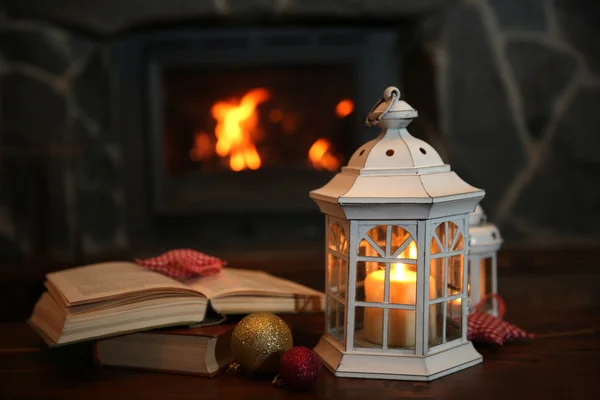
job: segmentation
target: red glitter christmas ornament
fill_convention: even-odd
[[[307,347],[301,346],[297,346],[290,349],[284,353],[280,360],[280,372],[278,378],[276,378],[277,384],[291,389],[304,390],[312,388],[317,381],[321,366],[321,361],[315,352]]]

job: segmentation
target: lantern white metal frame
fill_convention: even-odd
[[[486,298],[480,309],[494,316],[498,316],[498,304],[495,298],[488,296],[498,294],[497,279],[497,253],[500,248],[503,241],[499,229],[493,224],[488,222],[486,214],[480,206],[477,206],[476,210],[470,215],[469,220],[470,251],[469,252],[469,288],[471,305],[471,309]]]
[[[483,360],[467,339],[468,291],[467,257],[469,244],[468,231],[468,216],[484,196],[484,192],[463,182],[428,144],[410,135],[406,128],[418,113],[405,102],[399,100],[400,91],[392,87],[385,90],[383,99],[376,104],[367,119],[368,126],[378,124],[383,128],[380,135],[357,150],[348,163],[328,184],[311,192],[310,196],[326,216],[326,289],[327,301],[326,332],[315,349],[325,364],[336,376],[386,379],[431,380],[479,363]]]

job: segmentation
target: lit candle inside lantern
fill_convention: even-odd
[[[390,309],[388,320],[388,335],[387,342],[389,347],[413,347],[415,343],[416,311]],[[390,303],[399,304],[415,305],[416,297],[416,286],[417,276],[415,271],[411,271],[405,263],[395,263],[391,265],[390,276]],[[383,320],[384,310],[380,308],[365,307],[364,325],[365,338],[371,342],[381,345],[383,341]],[[371,302],[384,303],[385,270],[378,270],[369,274],[364,281],[366,301]],[[435,310],[429,314],[429,322],[430,334],[435,333],[436,319]],[[416,259],[417,251],[415,243],[411,242],[409,246],[409,258]],[[430,288],[430,293],[435,293],[435,279],[431,276],[429,280]]]

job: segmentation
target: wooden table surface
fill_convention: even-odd
[[[212,379],[162,373],[98,367],[93,362],[91,345],[86,343],[49,349],[29,327],[23,322],[43,289],[43,277],[45,273],[64,267],[42,263],[37,266],[0,269],[0,392],[0,399],[107,399],[310,399],[376,399],[423,398],[492,400],[497,399],[600,399],[600,274],[596,252],[556,252],[502,253],[500,258],[499,281],[500,292],[507,304],[506,320],[532,332],[547,336],[528,343],[510,344],[500,347],[475,345],[485,360],[482,364],[428,383],[337,378],[324,368],[314,391],[306,393],[296,393],[272,386],[269,379],[255,379],[225,373]],[[272,253],[253,258],[246,255],[241,260],[230,260],[234,267],[261,269],[321,290],[323,283],[323,256],[303,252],[287,258]],[[314,346],[324,329],[322,313],[284,316],[291,328],[296,345]]]
[[[566,313],[541,310],[512,315],[513,321],[534,332],[556,334],[552,337],[540,338],[528,343],[508,344],[502,347],[476,346],[485,359],[482,364],[428,383],[337,378],[323,368],[316,389],[307,393],[296,393],[272,386],[269,379],[259,379],[225,373],[212,379],[199,377],[101,367],[94,365],[90,344],[80,344],[58,348],[49,349],[25,323],[17,322],[0,324],[0,399],[188,399],[297,399],[306,398],[341,399],[388,399],[411,398],[474,399],[600,399],[600,314],[598,309]],[[295,345],[314,346],[322,330],[323,314],[284,315],[294,334]],[[569,335],[555,335],[559,332],[570,332]]]

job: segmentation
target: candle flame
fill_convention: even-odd
[[[391,267],[391,279],[398,281],[416,281],[416,271],[409,270],[409,265],[402,263],[394,263]],[[416,245],[413,240],[408,247],[408,258],[413,259],[417,259],[417,249]],[[397,257],[401,259],[401,256]]]
[[[412,259],[416,259],[417,257],[417,249],[416,245],[414,241],[412,241],[409,245],[409,256],[408,258]]]

